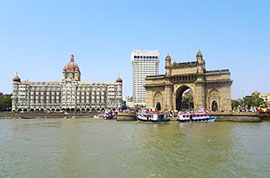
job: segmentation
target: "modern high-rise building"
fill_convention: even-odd
[[[145,105],[146,101],[145,90],[144,86],[145,84],[145,80],[146,76],[158,75],[159,71],[159,54],[158,50],[133,50],[132,55],[131,53],[131,58],[133,69],[133,91],[134,105]]]

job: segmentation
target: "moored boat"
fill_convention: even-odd
[[[182,122],[214,122],[216,118],[215,116],[209,116],[209,113],[206,111],[201,111],[196,113],[194,112],[179,112],[177,121]]]
[[[264,120],[269,120],[270,118],[270,108],[269,110],[268,106],[266,106],[262,105],[264,106],[260,106],[260,110],[257,111],[260,113],[260,117]]]
[[[137,115],[138,120],[142,121],[155,122],[165,122],[170,121],[170,120],[166,113],[155,111],[142,111],[144,112],[139,112],[138,117]]]
[[[117,119],[117,112],[107,111],[104,113],[104,119]]]

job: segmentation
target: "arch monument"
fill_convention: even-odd
[[[181,104],[183,92],[189,89],[192,91],[194,108],[195,110],[199,108],[204,108],[210,111],[216,111],[214,110],[225,111],[231,111],[231,89],[232,81],[230,78],[230,72],[228,69],[207,71],[205,67],[205,61],[202,54],[200,50],[199,50],[196,56],[196,61],[190,62],[177,63],[175,62],[171,63],[171,57],[167,54],[165,61],[165,75],[147,76],[146,79],[145,90],[146,88],[146,108],[153,108],[160,107],[157,109],[166,110],[172,109],[181,110]]]

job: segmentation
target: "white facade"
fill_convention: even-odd
[[[133,50],[132,55],[131,53],[131,58],[133,69],[133,91],[134,105],[145,105],[146,101],[145,90],[144,86],[145,84],[145,80],[146,76],[157,75],[158,75],[159,71],[159,54],[158,50]]]
[[[12,107],[12,111],[18,111],[22,110],[27,111],[33,111],[48,110],[53,111],[68,110],[87,111],[107,109],[120,108],[122,105],[122,79],[118,78],[115,82],[88,82],[80,81],[80,76],[81,74],[78,66],[74,61],[74,57],[72,54],[71,60],[65,67],[62,72],[63,76],[62,81],[48,82],[35,82],[25,81],[21,82],[19,77],[17,75],[13,80]]]

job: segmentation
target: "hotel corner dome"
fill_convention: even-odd
[[[67,71],[67,70],[71,71],[69,70],[74,71],[80,71],[78,66],[74,61],[74,55],[71,55],[71,59],[70,62],[68,62],[65,66],[63,70]]]
[[[13,82],[20,82],[21,80],[18,76],[17,74],[13,79]]]
[[[117,82],[123,83],[122,82],[122,80],[119,76],[116,81]]]

